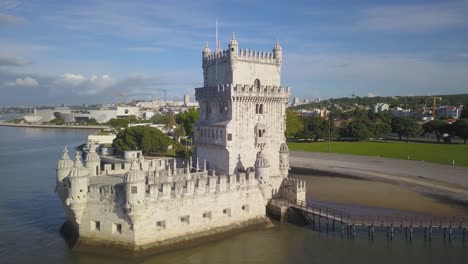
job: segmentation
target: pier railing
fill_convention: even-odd
[[[448,232],[449,241],[452,236],[452,229],[458,229],[462,230],[464,240],[466,228],[468,228],[468,218],[463,217],[447,216],[411,215],[406,216],[396,215],[385,216],[379,215],[352,215],[349,213],[324,206],[305,201],[297,201],[291,202],[287,200],[274,198],[270,200],[270,204],[292,208],[301,212],[315,228],[316,218],[318,218],[318,226],[320,229],[320,219],[324,217],[327,233],[330,220],[334,231],[336,221],[341,227],[342,237],[346,228],[348,234],[354,237],[356,227],[359,226],[367,227],[369,230],[369,237],[373,239],[374,233],[374,227],[383,227],[387,228],[387,235],[391,240],[393,237],[394,228],[401,228],[405,229],[406,237],[412,238],[413,228],[420,228],[424,229],[425,238],[431,239],[433,229],[438,229],[443,230],[444,238]]]

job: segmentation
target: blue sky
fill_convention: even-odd
[[[468,1],[242,1],[58,1],[0,1],[0,105],[109,103],[120,100],[163,98],[159,89],[168,89],[168,97],[176,99],[202,85],[201,52],[206,40],[213,49],[215,36],[215,20],[219,19],[220,44],[225,48],[234,31],[241,47],[269,52],[277,39],[282,44],[284,57],[282,85],[293,87],[293,95],[301,98],[358,96],[417,95],[468,93]]]

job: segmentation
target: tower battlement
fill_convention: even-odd
[[[224,97],[247,96],[251,97],[272,98],[280,98],[289,99],[290,93],[290,88],[288,87],[277,86],[263,85],[257,86],[253,85],[241,84],[225,84],[212,87],[207,87],[195,88],[195,96],[197,100],[204,98]]]
[[[239,61],[260,63],[273,64],[281,64],[281,56],[275,56],[275,52],[268,52],[260,51],[245,49],[240,49],[236,52],[227,49],[222,51],[205,53],[203,57],[203,65],[211,65],[232,60],[233,61]]]

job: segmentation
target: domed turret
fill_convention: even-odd
[[[273,49],[274,58],[276,59],[278,64],[281,64],[282,60],[282,48],[280,44],[279,45],[279,41],[276,41],[275,45]]]
[[[62,159],[57,162],[56,172],[57,178],[57,182],[62,182],[65,177],[67,177],[71,169],[73,168],[74,164],[74,163],[70,158],[68,154],[68,150],[66,146],[65,145],[63,152]]]
[[[232,38],[228,46],[229,48],[229,52],[230,58],[234,58],[237,57],[238,53],[238,43],[236,39],[235,35],[233,32]]]
[[[260,182],[261,183],[268,183],[270,182],[269,177],[269,169],[270,165],[268,160],[264,154],[262,150],[261,152],[258,153],[257,158],[255,162],[255,170],[256,176]]]
[[[88,170],[90,176],[96,176],[100,174],[100,156],[96,153],[95,148],[91,145],[88,153],[86,156],[85,162],[85,166]]]
[[[145,187],[145,174],[139,169],[139,165],[136,160],[134,160],[129,171],[125,174],[124,179],[125,188],[126,196],[126,203],[125,208],[130,221],[134,226],[138,220],[141,213],[141,209],[144,202],[146,192]]]
[[[82,166],[81,157],[80,152],[77,152],[75,164],[68,177],[69,185],[69,196],[66,203],[69,205],[74,215],[74,217],[77,223],[80,223],[85,209],[87,201],[87,195],[89,183],[88,170]]]
[[[202,51],[203,58],[207,56],[207,55],[211,53],[211,51],[209,47],[208,46],[208,42],[206,42],[204,49]]]
[[[287,145],[288,144],[284,142],[280,145],[279,156],[279,167],[280,173],[283,178],[285,178],[288,176],[289,168],[289,149]]]

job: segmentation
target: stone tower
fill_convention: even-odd
[[[285,110],[290,94],[289,87],[281,87],[281,75],[282,49],[278,41],[271,52],[262,52],[245,49],[239,49],[239,44],[234,35],[226,50],[216,50],[212,52],[207,46],[202,50],[204,86],[196,89],[195,95],[200,107],[200,117],[195,127],[194,137],[197,147],[196,157],[201,160],[206,160],[208,169],[230,174],[254,167],[258,151],[262,152],[262,156],[269,161],[268,173],[273,184],[278,185],[285,176],[284,171],[280,173],[280,145],[285,142]]]

